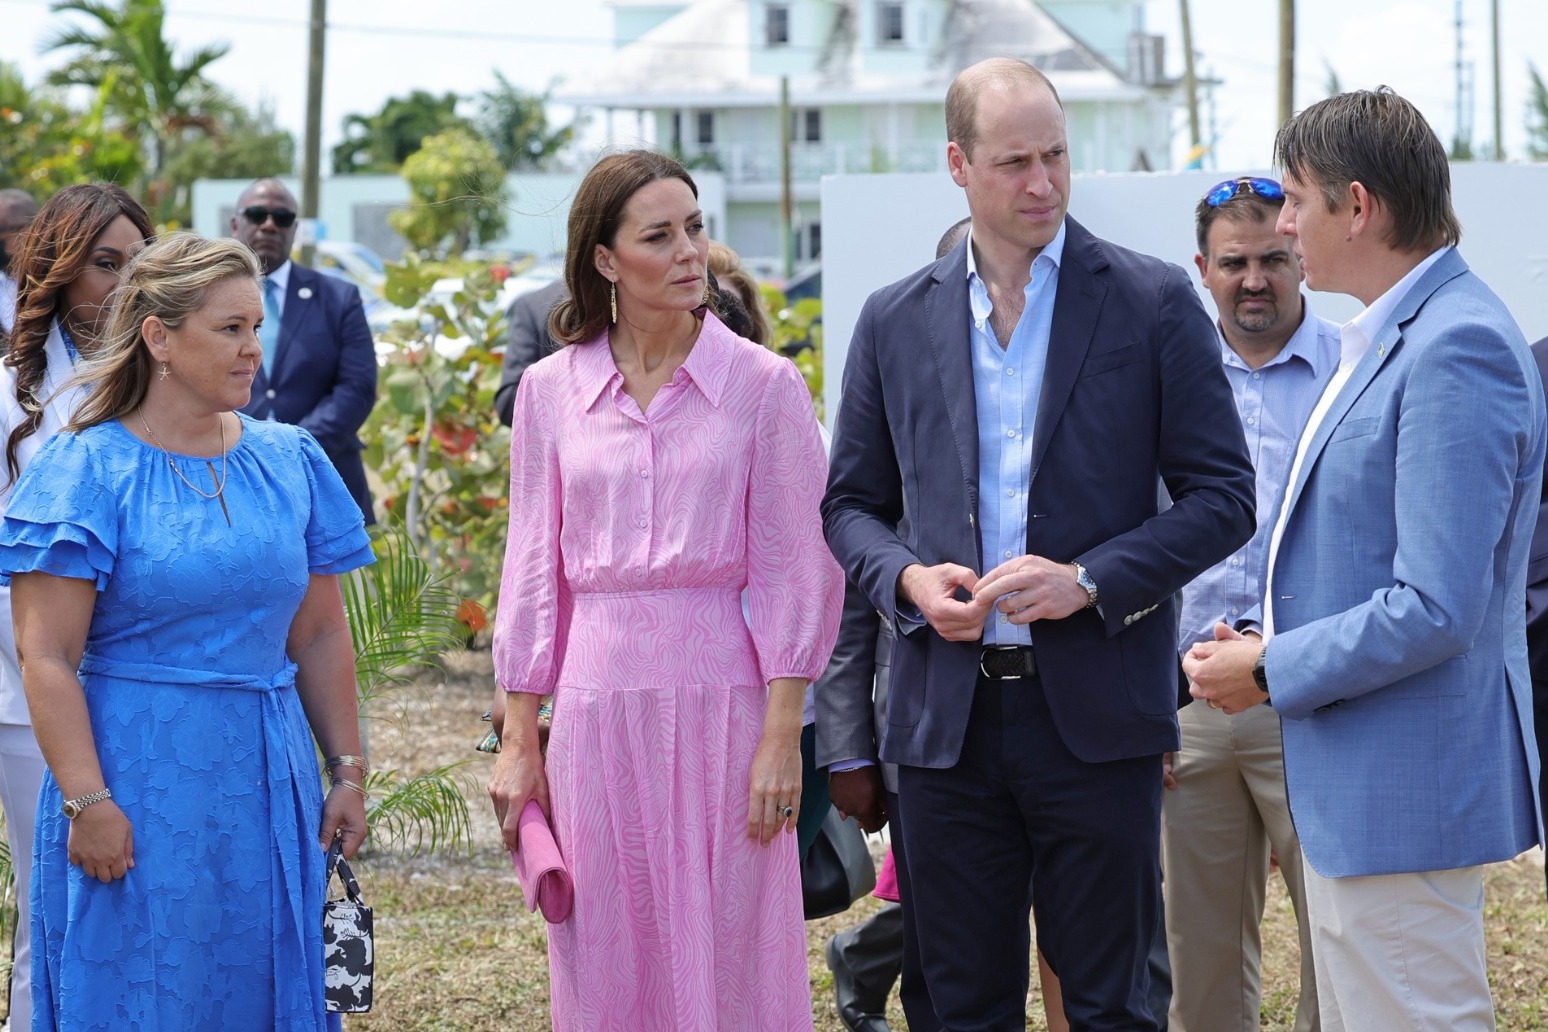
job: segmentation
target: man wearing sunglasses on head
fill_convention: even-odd
[[[1181,746],[1173,767],[1176,788],[1164,796],[1162,833],[1163,883],[1173,975],[1172,1032],[1244,1032],[1260,1028],[1260,935],[1271,850],[1276,857],[1300,923],[1300,989],[1294,1031],[1313,1032],[1320,1027],[1299,845],[1286,798],[1279,718],[1271,707],[1257,707],[1232,715],[1201,702],[1180,710]],[[1197,268],[1217,307],[1221,356],[1256,473],[1257,531],[1247,544],[1194,580],[1183,590],[1178,654],[1214,637],[1215,623],[1235,621],[1259,603],[1273,516],[1283,494],[1302,429],[1340,361],[1339,327],[1314,315],[1300,292],[1302,273],[1290,238],[1279,233],[1275,223],[1285,200],[1281,185],[1273,179],[1241,177],[1225,180],[1209,190],[1196,207]]]
[[[358,292],[352,284],[320,274],[290,261],[299,207],[290,191],[277,179],[265,178],[252,183],[240,196],[230,224],[233,236],[253,250],[263,270],[262,299],[265,317],[258,334],[264,351],[245,413],[253,417],[297,424],[311,433],[323,447],[370,525],[374,520],[357,433],[375,403],[377,372],[374,345]]]

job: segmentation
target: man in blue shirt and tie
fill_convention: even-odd
[[[1173,971],[1171,1026],[1177,1032],[1249,1032],[1260,1025],[1260,926],[1271,851],[1276,856],[1300,923],[1301,974],[1294,1032],[1313,1032],[1320,1028],[1299,846],[1286,798],[1279,718],[1270,707],[1258,707],[1232,716],[1197,701],[1179,712],[1181,744],[1173,769],[1177,787],[1164,797],[1162,846],[1168,942]],[[1197,268],[1217,307],[1221,356],[1256,472],[1258,530],[1246,545],[1198,577],[1183,591],[1178,650],[1181,656],[1197,642],[1213,640],[1216,623],[1232,623],[1259,603],[1272,519],[1284,491],[1302,428],[1337,366],[1340,354],[1339,327],[1314,315],[1300,292],[1301,272],[1290,241],[1274,226],[1284,198],[1278,181],[1242,176],[1215,185],[1196,206]]]
[[[245,413],[259,419],[272,419],[301,426],[315,437],[333,463],[369,524],[375,522],[357,434],[376,401],[377,366],[374,345],[358,290],[351,284],[294,264],[290,258],[299,207],[290,191],[277,179],[265,178],[252,183],[240,196],[230,224],[232,235],[253,249],[265,274],[261,291],[265,317],[259,333],[264,355]]]

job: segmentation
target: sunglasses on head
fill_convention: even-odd
[[[1274,202],[1284,201],[1283,189],[1279,183],[1271,179],[1256,177],[1242,177],[1223,181],[1210,189],[1204,197],[1205,204],[1210,207],[1219,207],[1238,195],[1245,189],[1263,200]]]
[[[252,206],[242,210],[241,214],[254,226],[262,226],[267,219],[272,218],[276,226],[281,229],[289,228],[295,223],[297,216],[296,212],[286,209],[271,209],[259,206]]]

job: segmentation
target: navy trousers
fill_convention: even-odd
[[[1039,679],[996,681],[980,678],[975,686],[963,747],[957,765],[943,769],[899,767],[899,804],[908,875],[900,878],[931,1003],[945,1032],[1023,1032],[1030,957],[1026,895],[1029,881],[1041,948],[1062,984],[1065,1007],[1073,1032],[1158,1032],[1149,1004],[1147,963],[1160,920],[1159,829],[1162,787],[1159,755],[1089,765],[1067,750],[1053,724]]]

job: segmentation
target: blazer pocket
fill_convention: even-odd
[[[1330,444],[1347,439],[1373,435],[1379,431],[1381,424],[1381,418],[1375,416],[1353,419],[1344,421],[1335,428],[1329,438]]]
[[[1130,343],[1117,348],[1088,357],[1082,368],[1079,378],[1084,379],[1105,373],[1140,361],[1142,356],[1138,344]]]

